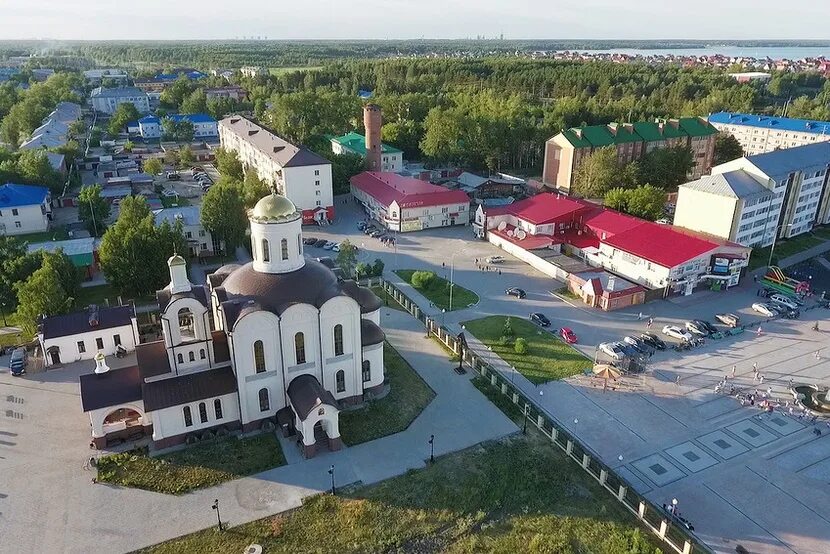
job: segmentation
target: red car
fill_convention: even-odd
[[[577,337],[573,331],[569,328],[565,327],[560,329],[559,333],[561,337],[566,343],[571,344],[577,344]]]

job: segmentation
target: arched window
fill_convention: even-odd
[[[257,373],[261,373],[266,371],[264,348],[263,340],[256,340],[253,347],[254,353],[255,368]]]
[[[192,426],[193,423],[192,420],[191,410],[189,406],[184,406],[183,409],[184,422],[186,427]]]
[[[339,393],[345,392],[346,388],[345,381],[345,372],[342,370],[337,371],[335,376],[336,380],[336,391]]]
[[[362,364],[362,380],[364,383],[371,380],[371,365],[369,360],[364,360]]]
[[[179,353],[177,355],[177,360],[179,364],[183,364],[184,362],[183,354]]]
[[[334,350],[335,356],[343,355],[344,351],[343,344],[343,327],[340,323],[334,326]]]
[[[182,342],[195,339],[194,318],[192,313],[189,308],[183,308],[178,311],[178,318],[179,332]]]
[[[288,260],[288,243],[287,239],[283,238],[282,240],[281,238],[281,256],[282,260]]]
[[[303,249],[302,236],[300,235],[297,236],[297,241],[298,255],[302,256],[303,252]]]
[[[204,360],[205,358],[206,360],[206,353],[204,349],[200,349],[200,359]]]
[[[190,362],[194,362],[195,360],[195,354],[192,350],[188,353],[188,357]]]
[[[269,393],[267,388],[263,388],[259,390],[258,396],[259,398],[260,410],[263,412],[269,411],[270,409]]]
[[[217,420],[221,420],[223,416],[221,399],[218,398],[214,400],[214,409],[215,417]]]
[[[269,244],[267,239],[262,239],[261,243],[262,253],[262,262],[270,262],[270,253]]]
[[[206,405],[204,402],[200,402],[198,407],[199,409],[199,415],[201,423],[207,423],[208,419]]]
[[[296,363],[297,365],[301,364],[306,363],[306,359],[304,341],[304,334],[301,332],[296,333],[294,338],[295,346],[295,351]]]

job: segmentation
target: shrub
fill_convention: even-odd
[[[528,350],[528,344],[526,339],[520,337],[516,339],[514,346],[514,350],[516,354],[523,355],[527,354]]]
[[[508,336],[507,336],[502,335],[498,340],[498,344],[501,346],[508,346],[512,344],[513,342],[513,338]]]
[[[511,319],[509,316],[505,321],[503,328],[503,336],[510,337],[514,336],[514,332],[512,328]]]
[[[358,262],[355,266],[355,276],[359,278],[363,278],[372,276],[372,267],[364,262]]]
[[[372,265],[372,276],[381,276],[383,273],[385,265],[383,261],[377,258]]]
[[[429,288],[434,281],[435,277],[435,273],[428,271],[415,271],[411,277],[411,285],[417,289],[424,289]]]

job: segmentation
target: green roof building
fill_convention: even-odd
[[[569,193],[575,172],[584,158],[599,148],[612,147],[617,149],[618,159],[623,165],[636,160],[654,149],[681,146],[691,148],[695,163],[689,178],[696,179],[710,171],[713,161],[715,137],[718,131],[705,118],[687,117],[683,118],[632,123],[614,123],[566,129],[546,142],[543,181],[545,185]]]
[[[333,153],[338,154],[350,153],[359,155],[365,158],[367,153],[365,136],[355,132],[351,132],[338,137],[330,137]],[[380,170],[386,172],[399,172],[403,167],[403,152],[400,150],[389,145],[381,143],[381,163]]]

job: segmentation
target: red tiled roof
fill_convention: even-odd
[[[584,204],[568,197],[553,193],[542,193],[503,207],[491,208],[486,211],[487,216],[510,214],[536,225],[544,224],[559,221],[569,216],[573,217],[586,207]]]
[[[503,232],[496,229],[492,229],[488,232],[496,235],[516,245],[520,246],[526,250],[532,250],[546,248],[552,245],[561,243],[562,241],[555,237],[543,234],[537,235],[526,234],[526,238],[520,240],[512,236],[508,236],[508,231],[515,229],[509,225]]]
[[[586,216],[582,219],[584,224],[599,237],[602,237],[604,232],[606,238],[628,230],[645,223],[643,220],[614,211],[613,210],[601,208]]]
[[[667,268],[672,268],[717,248],[719,244],[673,230],[670,226],[646,222],[642,224],[607,238],[603,241],[610,246],[614,247]]]
[[[370,195],[383,205],[388,207],[392,202],[396,202],[401,209],[423,206],[437,206],[451,204],[469,204],[469,197],[461,190],[452,190],[417,179],[387,172],[370,172],[366,171],[351,178],[351,185]]]
[[[599,239],[595,236],[589,233],[583,233],[580,235],[576,230],[568,230],[563,234],[557,235],[567,243],[577,248],[582,249],[590,247],[599,248]]]

